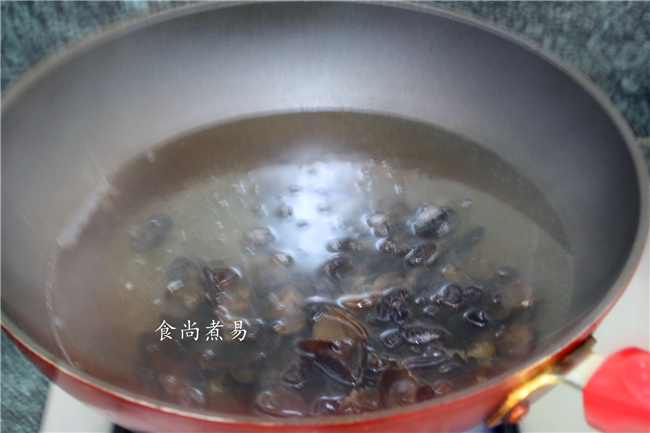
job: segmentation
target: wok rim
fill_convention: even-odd
[[[500,27],[486,19],[464,12],[456,12],[453,8],[400,2],[362,1],[335,1],[332,3],[348,3],[369,6],[391,7],[418,12],[453,21],[495,35],[528,51],[565,74],[594,100],[616,127],[624,141],[635,168],[639,197],[640,212],[635,237],[624,265],[614,282],[601,301],[581,317],[569,321],[552,335],[561,333],[556,342],[521,364],[518,368],[507,371],[485,381],[453,393],[420,403],[358,415],[307,417],[291,419],[270,419],[254,415],[228,415],[187,408],[146,397],[127,391],[81,371],[55,356],[36,342],[2,311],[2,329],[36,358],[54,368],[57,374],[63,374],[103,394],[135,405],[181,417],[221,424],[275,427],[286,425],[294,427],[347,425],[379,420],[397,415],[405,416],[480,394],[539,368],[564,356],[589,336],[623,294],[639,263],[648,236],[650,208],[650,178],[647,165],[633,131],[614,103],[581,71],[538,43],[512,30]],[[35,65],[12,83],[2,92],[1,111],[3,116],[20,97],[58,68],[98,46],[146,27],[202,12],[258,4],[254,1],[240,2],[213,2],[164,7],[151,12],[140,13],[96,30],[57,50]],[[574,328],[569,333],[566,328]]]

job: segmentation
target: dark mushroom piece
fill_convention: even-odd
[[[288,418],[293,417],[301,417],[309,413],[309,409],[300,395],[279,387],[273,389],[261,392],[255,399],[253,406],[255,411],[262,415],[268,415],[274,417]]]
[[[277,213],[279,217],[284,218],[288,218],[293,215],[293,210],[291,206],[285,205],[281,205],[277,212]]]
[[[446,207],[440,207],[433,205],[426,205],[419,209],[413,219],[413,228],[416,235],[422,238],[440,238],[445,236],[452,232],[459,225],[459,218],[457,214],[452,208]]]
[[[382,212],[378,212],[368,216],[366,220],[367,225],[373,230],[373,234],[377,237],[381,237],[383,238],[387,237],[394,232],[394,228],[392,227],[391,220],[390,216],[386,213]]]
[[[347,257],[343,256],[335,256],[326,262],[323,267],[323,272],[331,279],[336,281],[341,280],[346,276],[351,273],[353,269],[353,265],[351,260]]]
[[[429,370],[433,367],[441,365],[452,360],[453,357],[438,347],[433,347],[432,349],[425,350],[424,355],[407,358],[403,362],[404,367],[412,371],[420,369],[425,370]]]
[[[396,368],[385,371],[380,378],[378,390],[380,403],[383,408],[389,408],[408,405],[431,399],[436,396],[435,392],[430,385],[422,383],[405,368]]]
[[[186,257],[181,256],[176,258],[171,262],[167,268],[166,273],[167,276],[170,281],[179,281],[184,282],[188,280],[193,275],[198,273],[198,267],[193,261]]]
[[[454,253],[457,255],[461,255],[466,253],[470,251],[476,245],[481,241],[484,236],[485,232],[485,228],[482,226],[477,226],[463,234],[460,239],[452,243],[448,248],[445,254]]]
[[[210,306],[213,307],[220,304],[220,300],[225,293],[238,285],[241,280],[241,277],[237,271],[232,268],[220,268],[212,269],[206,266],[202,269],[203,273],[203,277],[206,284],[207,290],[206,295]]]
[[[148,252],[163,242],[167,237],[173,226],[173,222],[170,216],[164,212],[151,217],[140,227],[134,233],[130,235],[130,243],[133,250],[140,253]]]
[[[489,327],[490,322],[488,318],[483,310],[469,310],[464,316],[467,322],[473,326],[477,328],[482,329]]]
[[[392,239],[383,239],[377,243],[377,248],[380,252],[388,254],[394,252],[394,250],[398,248],[398,246],[397,242]]]
[[[249,248],[257,248],[265,245],[269,243],[273,240],[273,234],[271,230],[267,227],[260,227],[249,230],[243,234],[241,242],[243,246]]]
[[[440,251],[438,246],[434,244],[419,244],[405,256],[404,260],[406,264],[412,267],[427,266],[431,266],[436,263],[440,256]]]
[[[425,345],[434,341],[439,342],[447,340],[447,333],[441,329],[422,325],[412,325],[404,327],[401,331],[402,336],[407,343],[414,345]]]
[[[275,252],[272,256],[275,261],[279,264],[286,267],[290,266],[294,263],[294,259],[293,258],[290,254],[283,252]]]
[[[312,403],[310,413],[313,416],[329,416],[338,414],[339,405],[338,404],[339,398],[326,396],[317,399]]]
[[[533,328],[515,324],[508,327],[497,339],[495,345],[498,352],[501,356],[507,356],[516,354],[520,355],[524,355],[528,353],[537,337],[536,330]]]
[[[345,384],[356,386],[362,382],[366,357],[366,351],[362,344],[356,343],[349,340],[326,340],[314,338],[298,340],[297,344],[299,353],[304,356],[313,360],[314,364],[330,377]]]
[[[437,294],[432,297],[432,301],[438,304],[447,306],[454,309],[458,309],[461,304],[463,299],[462,294],[462,290],[460,286],[452,283],[444,286],[441,292]]]
[[[345,415],[358,414],[375,411],[380,408],[379,395],[376,390],[362,389],[353,389],[349,395],[337,401],[339,415]]]
[[[354,312],[360,312],[365,311],[375,306],[377,302],[381,299],[381,295],[374,293],[363,293],[365,294],[351,295],[347,295],[340,297],[337,301],[337,303],[347,310]]]
[[[405,340],[400,329],[393,329],[383,332],[380,337],[381,341],[386,348],[390,350],[393,350],[402,344]]]
[[[337,381],[350,385],[356,385],[362,382],[367,356],[366,344],[367,334],[364,328],[356,322],[352,316],[342,311],[331,309],[324,312],[314,324],[312,338],[298,340],[297,345],[299,354],[313,360],[314,364],[325,373]]]
[[[296,361],[294,361],[286,372],[282,376],[282,381],[291,387],[297,389],[303,388],[307,381],[307,379],[312,367],[311,359],[305,357],[301,357]]]
[[[374,320],[379,323],[386,323],[393,322],[399,324],[403,324],[409,318],[409,312],[406,308],[406,300],[410,297],[410,293],[406,289],[398,288],[391,290],[382,298],[376,304],[375,309]]]
[[[365,246],[362,242],[352,238],[339,238],[330,240],[327,244],[327,250],[331,252],[338,253],[348,253],[355,254],[363,252],[365,250]]]

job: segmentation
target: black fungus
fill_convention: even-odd
[[[407,256],[412,250],[412,248],[408,246],[401,246],[393,249],[393,255],[400,258]]]
[[[241,278],[238,272],[231,268],[223,268],[211,269],[205,266],[202,270],[204,279],[208,289],[207,294],[209,301],[213,304],[218,304],[221,296],[223,296],[223,292],[227,291],[235,286],[240,282]]]
[[[421,369],[426,370],[452,360],[452,357],[440,349],[436,349],[429,351],[425,351],[425,355],[408,358],[403,361],[404,367],[410,370],[416,370]]]
[[[317,367],[334,379],[348,385],[358,385],[362,380],[365,367],[366,357],[365,342],[347,340],[326,340],[315,338],[309,338],[298,340],[297,346],[301,355],[312,359]]]
[[[324,264],[323,269],[324,273],[330,278],[334,280],[341,280],[348,274],[352,271],[353,267],[352,261],[348,258],[344,256],[337,256],[330,259]]]
[[[374,353],[369,353],[367,360],[366,367],[370,372],[375,373],[380,373],[387,370],[389,368],[394,365],[395,362],[389,358],[384,356],[378,355]]]
[[[287,205],[282,205],[278,210],[278,215],[282,218],[288,218],[293,215],[293,208]]]
[[[436,263],[440,256],[440,251],[437,245],[433,244],[421,244],[417,246],[406,255],[404,259],[407,264],[412,267],[427,266],[431,266]]]
[[[458,371],[461,367],[459,363],[455,361],[450,361],[441,365],[438,370],[439,374],[447,375]]]
[[[273,235],[271,231],[268,227],[260,227],[247,231],[242,237],[242,243],[245,247],[250,248],[257,248],[261,246],[265,245],[269,243],[273,240]]]
[[[433,301],[439,304],[456,309],[459,307],[462,301],[462,290],[460,286],[456,284],[452,283],[445,286],[440,294],[434,295]]]
[[[203,393],[199,389],[191,387],[186,387],[178,390],[178,396],[180,404],[186,407],[197,408],[201,408],[205,406],[205,398]]]
[[[390,239],[384,239],[379,242],[377,247],[380,252],[385,253],[390,253],[394,252],[397,247],[397,243],[394,240]]]
[[[445,333],[440,329],[419,325],[411,325],[403,328],[402,333],[404,340],[410,344],[416,345],[427,344],[434,341],[441,341],[445,339]]]
[[[302,357],[300,359],[291,364],[288,370],[282,375],[282,379],[284,383],[296,389],[300,389],[306,384],[309,373],[311,371],[312,363],[309,359]]]
[[[253,406],[255,411],[264,415],[269,415],[275,417],[287,418],[294,417],[300,417],[306,415],[309,411],[306,405],[300,395],[296,394],[280,388],[264,391],[256,396]]]
[[[503,266],[498,269],[496,273],[499,283],[504,284],[511,281],[515,279],[518,275],[517,271],[513,268],[509,266]]]
[[[372,229],[374,236],[383,238],[387,237],[394,231],[392,227],[390,217],[385,213],[381,212],[377,212],[377,213],[369,215],[366,220],[367,225]]]
[[[338,402],[339,398],[325,397],[321,397],[312,402],[310,414],[313,416],[329,416],[338,414],[339,407]]]
[[[449,249],[454,252],[458,255],[460,255],[470,251],[474,246],[480,242],[483,237],[485,233],[485,228],[481,225],[470,230],[466,233],[456,242]]]
[[[489,325],[489,321],[484,311],[482,310],[471,310],[465,314],[465,319],[473,326],[480,329],[487,328]]]
[[[294,260],[292,256],[290,254],[283,252],[277,252],[273,253],[273,260],[274,260],[279,264],[283,266],[287,267],[293,264]]]
[[[406,290],[400,288],[392,290],[383,297],[380,302],[385,304],[391,309],[400,309],[404,305],[406,301],[410,296],[410,293]]]
[[[337,238],[329,241],[327,245],[327,250],[331,252],[340,253],[350,253],[354,254],[364,251],[365,247],[363,243],[355,239],[351,238]]]
[[[137,252],[141,253],[150,251],[164,241],[171,230],[173,226],[173,222],[170,216],[166,213],[162,213],[149,218],[130,238],[131,247]]]
[[[471,286],[462,290],[462,299],[470,303],[475,303],[479,301],[481,299],[482,295],[482,289],[477,286]]]
[[[440,314],[440,310],[441,309],[436,306],[431,305],[424,308],[423,313],[427,316],[433,318],[439,318],[441,313]]]
[[[375,321],[382,323],[386,323],[393,322],[399,324],[405,323],[409,316],[409,312],[405,307],[406,301],[410,296],[409,292],[403,289],[394,289],[387,294],[381,299],[377,303],[375,307]]]
[[[179,281],[184,282],[188,280],[193,272],[197,272],[197,266],[193,261],[186,257],[181,257],[176,258],[171,262],[166,271],[166,275],[170,281]]]
[[[431,393],[430,386],[422,383],[405,368],[395,368],[387,370],[383,373],[379,381],[379,397],[382,407],[387,408],[412,404],[435,397],[435,393]]]
[[[419,209],[413,220],[413,228],[416,235],[422,238],[439,238],[447,235],[453,231],[457,226],[459,222],[459,218],[455,211],[448,207],[440,207],[433,205],[427,205]]]
[[[399,329],[392,329],[381,334],[381,340],[383,344],[387,349],[392,350],[396,348],[404,342],[404,337]]]
[[[318,321],[327,310],[329,308],[323,303],[313,302],[306,305],[305,309],[307,320],[307,322],[311,325]]]

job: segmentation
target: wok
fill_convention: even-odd
[[[46,63],[5,93],[2,109],[2,239],[2,327],[34,363],[63,388],[125,427],[140,431],[311,431],[372,429],[379,431],[446,431],[466,429],[490,417],[490,423],[517,419],[530,392],[572,367],[584,355],[590,334],[622,293],[638,262],[648,229],[648,174],[631,130],[611,103],[581,74],[527,41],[477,21],[419,5],[350,3],[293,3],[201,4],[164,12],[134,23],[116,27]],[[575,262],[575,281],[567,320],[536,346],[532,354],[503,375],[427,403],[360,416],[281,421],[208,413],[167,404],[139,395],[111,374],[103,374],[102,342],[73,348],[97,360],[95,366],[77,362],[62,352],[59,337],[68,317],[58,317],[56,304],[76,305],[74,295],[62,300],[48,283],[54,251],[65,243],[115,171],[152,146],[213,124],[269,113],[336,110],[386,114],[432,124],[482,144],[526,175],[547,198],[564,228]]]

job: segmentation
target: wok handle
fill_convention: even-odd
[[[650,432],[650,353],[637,348],[629,348],[620,351],[608,357],[596,370],[587,383],[583,390],[583,397],[586,421],[593,427],[604,432]]]

